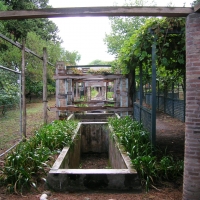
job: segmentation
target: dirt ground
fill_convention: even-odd
[[[57,193],[52,191],[48,192],[48,200],[182,200],[182,179],[179,184],[168,183],[164,184],[167,186],[161,188],[158,190],[152,189],[147,193],[144,191],[138,193],[130,192],[123,192],[115,191],[109,192],[95,191],[77,192],[71,193],[67,192],[63,193]],[[170,152],[174,156],[178,158],[183,159],[184,153],[184,135],[185,127],[184,123],[180,122],[180,121],[169,116],[161,113],[157,113],[157,135],[156,144],[163,150]],[[26,194],[20,195],[14,195],[6,194],[5,188],[0,188],[0,200],[17,200],[22,199],[35,200],[39,200],[41,195],[44,191],[48,190],[42,183],[37,190],[32,190]],[[94,157],[91,157],[89,162],[94,163],[96,162]],[[53,120],[56,114],[51,114],[49,120]],[[87,163],[86,166],[83,162],[83,168],[87,168]],[[34,117],[38,117],[37,115]]]

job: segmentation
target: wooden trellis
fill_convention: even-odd
[[[51,111],[56,111],[58,120],[60,116],[64,117],[70,113],[77,112],[93,111],[104,112],[119,112],[123,115],[127,115],[129,111],[132,112],[133,108],[128,106],[128,80],[125,75],[117,74],[107,74],[103,75],[97,74],[73,74],[71,67],[66,67],[64,62],[58,62],[56,66],[56,73],[53,78],[56,79],[56,107],[51,107]],[[76,83],[76,93],[77,91],[77,83],[82,83],[84,86],[85,95],[87,92],[87,99],[84,101],[75,101],[73,97],[77,94],[74,94],[74,83]],[[96,86],[101,87],[103,91],[103,100],[91,100],[90,88]],[[107,100],[106,95],[107,89],[107,83],[113,81],[114,83],[114,101]],[[110,106],[105,106],[102,104],[109,103],[114,103],[114,107]],[[77,104],[87,104],[87,106],[79,107],[78,108]],[[75,66],[78,67],[80,66]]]

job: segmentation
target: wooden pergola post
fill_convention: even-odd
[[[48,103],[47,98],[47,50],[45,46],[43,49],[43,116],[44,124],[47,124],[48,120],[47,109],[47,101]]]
[[[24,140],[26,137],[26,104],[25,89],[25,39],[23,39],[22,44],[21,53],[22,51],[22,113],[23,111],[22,120],[22,129]]]

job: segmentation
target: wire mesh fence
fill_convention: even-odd
[[[156,112],[161,112],[179,120],[183,122],[185,121],[185,96],[184,87],[185,87],[184,83],[180,85],[173,82],[168,85],[168,87],[160,87],[159,81],[158,83],[157,81],[156,94],[156,101],[152,103],[152,93],[151,84],[143,84],[141,88],[140,85],[141,83],[137,84],[137,90],[135,94],[134,93],[135,99],[135,101],[133,105],[134,109],[133,116],[137,121],[143,122],[142,123],[145,129],[151,133],[152,131],[152,112],[152,105],[156,105]],[[142,98],[142,100],[139,99]]]
[[[0,158],[7,151],[11,148],[15,146],[21,139],[22,138],[21,133],[21,79],[21,73],[17,71],[11,70],[7,68],[0,66]]]

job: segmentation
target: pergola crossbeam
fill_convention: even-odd
[[[111,7],[85,7],[51,8],[46,9],[24,10],[2,11],[0,11],[0,20],[24,19],[45,18],[69,17],[101,17],[122,16],[154,16],[177,17],[185,17],[194,12],[192,7],[142,7],[136,6],[132,7],[126,6],[119,7],[113,6]]]

